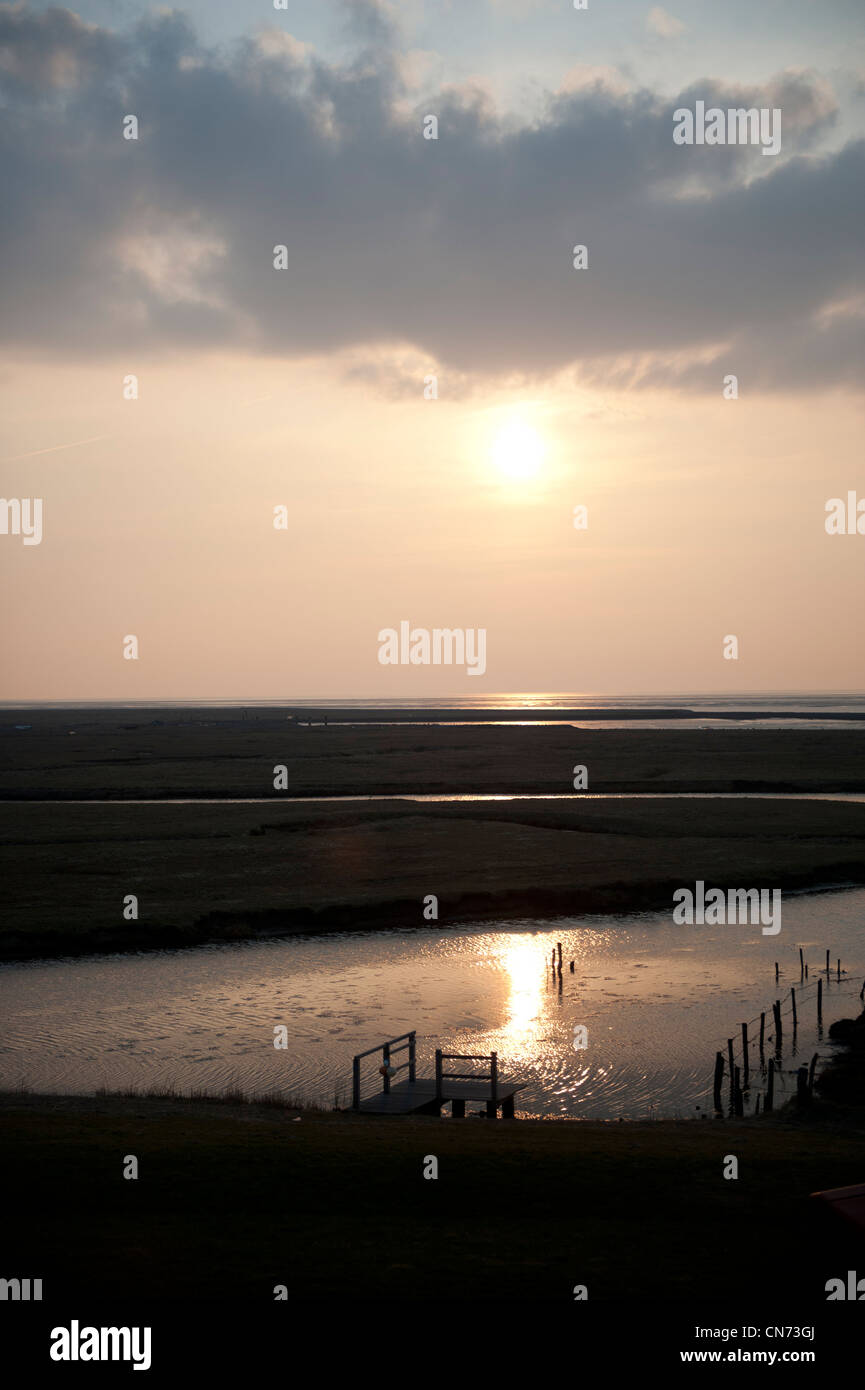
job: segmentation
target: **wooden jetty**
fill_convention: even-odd
[[[395,1115],[418,1114],[440,1114],[443,1105],[451,1103],[453,1118],[464,1118],[466,1101],[484,1103],[486,1116],[496,1118],[499,1107],[503,1118],[514,1118],[514,1096],[526,1083],[505,1082],[499,1075],[497,1054],[447,1054],[437,1048],[435,1055],[435,1076],[418,1079],[416,1072],[416,1032],[412,1031],[354,1056],[353,1065],[352,1109],[358,1113]],[[381,1078],[382,1090],[362,1098],[361,1060],[378,1053],[382,1059],[378,1073]],[[444,1062],[486,1062],[490,1070],[483,1072],[445,1071]],[[395,1082],[392,1077],[404,1070],[409,1073],[405,1079]],[[405,1051],[407,1059],[395,1065],[393,1058]]]

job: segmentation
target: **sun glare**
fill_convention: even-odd
[[[543,439],[536,429],[522,419],[513,419],[504,424],[495,435],[492,446],[492,459],[497,470],[507,479],[517,481],[527,480],[535,477],[542,465],[545,451]]]

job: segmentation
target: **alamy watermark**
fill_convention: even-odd
[[[423,665],[465,665],[468,676],[482,676],[486,669],[486,629],[437,629],[411,628],[409,621],[400,621],[399,630],[388,628],[378,632],[378,660],[380,664]]]
[[[781,890],[777,889],[711,889],[706,892],[704,881],[697,881],[694,888],[678,888],[673,894],[673,921],[680,925],[762,924],[762,935],[777,935],[781,928]]]
[[[673,140],[676,145],[732,145],[761,144],[763,156],[777,155],[781,148],[782,108],[731,108],[726,110],[716,107],[707,108],[705,101],[697,100],[694,112],[687,108],[677,108],[673,114],[674,125]]]
[[[134,1371],[150,1369],[152,1328],[108,1327],[80,1326],[78,1319],[73,1319],[69,1328],[58,1326],[51,1330],[50,1358],[55,1361],[132,1361]]]
[[[826,517],[824,524],[826,533],[830,535],[865,535],[865,498],[859,499],[855,490],[848,490],[846,500],[842,498],[829,498],[825,504]]]
[[[42,516],[43,500],[39,498],[0,498],[0,534],[22,536],[24,546],[39,545],[42,539]]]
[[[8,1279],[0,1277],[0,1301],[42,1301],[42,1278],[14,1278]]]

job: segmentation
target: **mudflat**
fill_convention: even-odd
[[[537,792],[566,794],[574,790],[574,766],[586,766],[589,792],[704,791],[865,792],[865,729],[840,722],[837,728],[682,728],[579,729],[566,724],[298,725],[281,709],[252,711],[246,717],[236,710],[144,709],[7,711],[0,718],[0,798],[272,797],[280,802],[298,796]],[[285,788],[276,792],[274,767],[285,766]]]

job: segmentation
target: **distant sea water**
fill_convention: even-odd
[[[614,696],[592,693],[547,692],[543,693],[493,692],[422,697],[322,698],[296,698],[277,696],[267,699],[222,698],[218,699],[77,700],[0,700],[0,709],[60,709],[191,708],[278,708],[299,709],[436,711],[443,709],[488,710],[524,710],[532,712],[580,709],[605,709],[613,710],[690,709],[700,713],[722,714],[731,710],[750,710],[756,713],[774,711],[789,713],[858,713],[865,717],[865,692],[815,693],[713,693],[634,695]]]
[[[632,696],[558,692],[495,692],[419,697],[317,698],[225,699],[65,701],[0,701],[0,710],[54,710],[97,711],[124,710],[207,711],[233,722],[234,718],[260,718],[265,710],[275,717],[282,711],[299,723],[328,721],[341,724],[517,724],[566,723],[585,728],[785,727],[834,728],[865,724],[865,693],[824,693],[783,692],[754,694],[702,693],[672,695]]]

